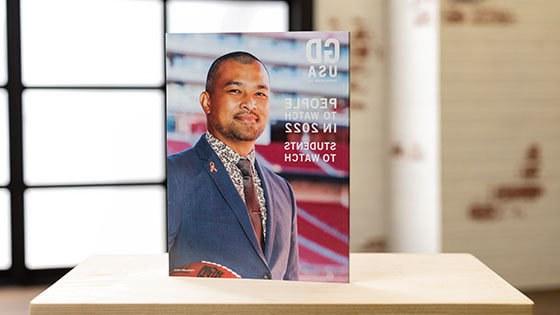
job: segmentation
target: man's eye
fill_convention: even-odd
[[[263,92],[257,92],[256,95],[260,97],[267,97],[267,94]]]
[[[227,93],[234,94],[238,94],[242,92],[238,89],[232,89],[227,91],[229,92]]]

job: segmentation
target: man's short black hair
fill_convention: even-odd
[[[262,61],[253,55],[247,52],[243,51],[236,51],[221,56],[214,60],[209,69],[207,74],[205,90],[208,92],[212,91],[216,74],[220,67],[223,62],[230,60],[234,60],[240,63],[245,64],[249,64],[255,62],[259,62],[265,69],[268,74],[266,67]]]

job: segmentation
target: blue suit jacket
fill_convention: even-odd
[[[209,145],[203,135],[193,148],[168,157],[167,165],[168,243],[170,270],[185,266],[190,263],[205,260],[226,266],[245,278],[286,279],[294,280],[298,278],[298,261],[296,207],[293,192],[286,180],[256,162],[256,169],[263,185],[268,213],[267,218],[264,253],[261,251],[251,225],[245,204],[239,195],[219,158]],[[210,165],[213,161],[217,171],[211,171]]]

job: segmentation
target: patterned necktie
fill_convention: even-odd
[[[262,250],[264,247],[263,233],[260,207],[253,179],[251,167],[251,162],[245,158],[241,158],[237,164],[238,168],[240,169],[243,176],[243,181],[245,201],[249,216],[250,220],[252,224],[255,235]]]

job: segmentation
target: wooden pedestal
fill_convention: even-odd
[[[31,315],[46,314],[214,314],[218,313],[237,314],[349,314],[353,313],[402,314],[532,314],[533,302],[506,282],[473,256],[466,254],[352,254],[350,259],[351,265],[351,280],[350,284],[237,279],[220,279],[169,277],[167,273],[167,254],[135,256],[96,256],[86,260],[33,300],[30,309]]]

